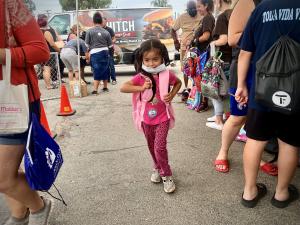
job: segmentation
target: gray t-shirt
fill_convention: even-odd
[[[111,47],[112,45],[112,40],[110,35],[108,31],[107,31],[103,28],[99,26],[94,26],[96,27],[90,28],[88,31],[87,29],[85,41],[88,46],[89,46],[89,50],[95,49],[96,48]]]
[[[68,41],[64,47],[65,48],[70,48],[77,52],[77,39],[73,39],[69,41]],[[87,47],[85,43],[82,39],[79,39],[80,49],[81,52],[86,53],[87,51]]]

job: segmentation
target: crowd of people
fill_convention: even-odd
[[[94,77],[94,82],[92,94],[98,94],[98,89],[101,80],[103,84],[102,92],[108,92],[107,84],[109,81],[113,85],[117,84],[114,61],[114,50],[113,45],[116,40],[114,32],[110,27],[106,26],[108,20],[99,13],[95,13],[93,17],[94,27],[86,31],[82,31],[79,25],[79,32],[77,32],[77,26],[75,23],[71,28],[67,40],[63,41],[59,34],[48,24],[48,17],[44,14],[38,14],[37,22],[43,34],[49,48],[51,55],[49,61],[41,63],[43,70],[43,76],[46,88],[49,89],[57,88],[56,82],[59,77],[57,71],[57,65],[59,65],[60,75],[62,77],[64,73],[64,68],[67,68],[69,81],[79,80],[79,70],[81,75],[81,79],[87,84],[91,84],[85,78],[84,67],[90,64],[91,66]],[[78,63],[78,52],[80,56],[80,69]],[[77,44],[79,40],[79,51]],[[79,38],[77,38],[77,34],[80,34]]]
[[[267,187],[261,183],[257,183],[257,175],[260,168],[271,175],[278,175],[277,186],[271,201],[272,205],[278,208],[284,208],[300,197],[297,188],[291,184],[298,162],[300,145],[298,131],[300,114],[299,110],[290,115],[276,112],[271,108],[260,103],[255,100],[257,63],[283,34],[300,44],[299,16],[300,2],[296,0],[285,1],[275,0],[214,0],[192,0],[187,3],[187,11],[176,20],[172,30],[175,48],[180,51],[182,64],[190,47],[195,46],[201,52],[207,51],[213,45],[222,53],[223,69],[230,83],[229,93],[230,99],[229,103],[225,99],[211,99],[215,114],[207,120],[206,126],[222,131],[221,148],[213,164],[216,171],[226,173],[230,171],[228,155],[229,149],[241,127],[245,124],[247,139],[243,154],[245,183],[241,202],[245,207],[254,208],[267,192]],[[48,25],[46,16],[40,15],[37,21],[30,13],[22,0],[7,0],[0,3],[0,64],[5,65],[6,54],[5,47],[11,51],[12,65],[12,85],[27,84],[32,90],[29,95],[30,111],[40,116],[40,94],[34,64],[43,63],[45,84],[47,89],[51,89],[51,68],[49,64],[50,52],[57,52],[68,70],[69,80],[79,79],[77,54],[91,64],[94,79],[93,94],[97,95],[101,80],[103,84],[102,92],[107,92],[109,79],[116,85],[115,71],[111,67],[113,63],[113,45],[115,38],[112,30],[106,26],[106,19],[99,13],[95,13],[93,17],[94,27],[86,31],[84,39],[79,39],[80,51],[77,47],[77,26],[72,27],[67,42],[61,49],[58,45],[59,35]],[[171,102],[181,88],[181,80],[167,68],[170,63],[167,47],[155,38],[143,42],[135,54],[135,66],[137,74],[121,86],[121,92],[133,94],[134,122],[138,130],[144,133],[153,162],[153,172],[150,178],[151,182],[158,183],[163,182],[163,188],[166,193],[173,193],[176,188],[168,158],[167,137],[169,129],[174,127],[175,118]],[[28,132],[17,134],[0,134],[0,192],[4,194],[12,216],[4,225],[36,225],[47,224],[53,203],[50,199],[40,197],[38,193],[30,188],[20,167]],[[277,138],[279,150],[277,165],[271,165],[261,160],[263,151],[270,138]],[[202,96],[200,112],[206,111],[209,107],[209,98]],[[230,117],[224,117],[224,104],[230,104]],[[289,15],[276,13],[284,9],[296,12]],[[184,87],[189,88],[188,79],[184,76]],[[176,33],[179,29],[183,30],[179,39]]]
[[[183,71],[183,64],[190,48],[196,47],[201,54],[214,48],[221,53],[222,69],[230,84],[227,95],[230,100],[223,96],[217,99],[201,96],[201,102],[198,112],[206,111],[209,107],[208,101],[211,100],[214,110],[214,116],[207,118],[207,127],[222,131],[221,148],[214,162],[215,171],[226,173],[230,171],[229,156],[228,158],[229,149],[244,124],[247,137],[243,158],[245,179],[245,185],[241,203],[246,207],[253,208],[266,193],[266,185],[256,182],[258,169],[272,176],[279,176],[274,196],[271,201],[272,205],[279,208],[287,207],[289,203],[299,198],[298,190],[291,183],[298,161],[298,153],[300,144],[297,138],[297,123],[291,121],[299,121],[299,111],[291,116],[276,113],[256,102],[254,97],[255,87],[255,64],[282,35],[287,35],[299,42],[298,32],[295,28],[299,23],[296,17],[291,18],[289,23],[284,23],[285,19],[270,19],[269,23],[265,23],[265,13],[272,9],[276,11],[287,7],[296,11],[299,4],[294,1],[289,4],[274,0],[273,5],[268,1],[255,0],[251,1],[241,0],[237,1],[225,0],[199,0],[187,2],[187,11],[178,17],[172,29],[172,36],[174,40],[175,49],[180,52],[181,67]],[[133,93],[134,122],[145,135],[153,162],[153,172],[150,180],[155,183],[163,182],[165,192],[172,193],[175,189],[175,184],[169,164],[166,142],[168,130],[173,127],[173,115],[170,103],[181,84],[166,67],[169,62],[164,50],[165,46],[155,39],[144,41],[136,55],[136,70],[138,74],[122,85],[121,91],[127,93]],[[261,159],[264,148],[270,140],[275,140],[279,153],[278,162],[274,164],[266,162]],[[163,75],[171,87],[168,92],[163,94]],[[224,104],[228,104],[230,110],[229,117],[224,114]],[[188,79],[183,72],[184,80],[185,92],[188,87]],[[178,39],[177,31],[181,29],[182,33]],[[284,122],[274,123],[279,119]],[[251,13],[257,16],[251,18]]]
[[[222,53],[221,60],[223,61],[222,68],[229,81],[229,87],[228,94],[230,99],[228,103],[227,98],[211,99],[214,110],[214,116],[207,118],[206,126],[215,129],[222,131],[222,138],[220,150],[214,162],[215,171],[226,173],[230,171],[228,152],[231,145],[240,131],[241,127],[245,125],[247,139],[243,155],[245,185],[241,203],[246,207],[254,207],[266,193],[266,186],[260,183],[256,183],[257,175],[259,168],[268,175],[279,176],[274,196],[271,201],[272,205],[282,209],[299,197],[298,191],[294,185],[290,184],[298,162],[298,153],[300,144],[297,140],[297,131],[299,116],[299,112],[288,116],[275,112],[270,108],[261,105],[255,100],[256,63],[282,35],[287,35],[299,44],[299,32],[296,28],[299,24],[299,20],[291,15],[288,19],[280,18],[266,19],[266,13],[275,12],[288,8],[295,12],[299,5],[297,1],[292,1],[284,3],[277,0],[271,1],[252,0],[254,1],[242,0],[235,1],[229,0],[198,0],[187,2],[187,12],[179,17],[175,22],[172,35],[176,49],[180,50],[182,70],[186,51],[195,45],[201,53],[209,51],[212,46],[216,47],[218,52]],[[269,141],[278,147],[279,154],[278,161],[275,165],[261,160],[263,151]],[[206,111],[209,107],[208,98],[202,96],[201,103],[198,112]],[[230,111],[228,119],[224,112],[224,104],[228,104]],[[188,79],[184,76],[185,88],[182,93],[186,93],[188,86]],[[179,41],[176,33],[177,29],[183,29]],[[197,16],[200,15],[200,22]]]

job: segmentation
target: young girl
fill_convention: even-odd
[[[151,39],[142,43],[136,57],[136,69],[138,73],[133,78],[122,85],[121,92],[128,93],[133,93],[134,118],[137,128],[143,132],[146,138],[149,150],[154,163],[154,169],[150,180],[155,183],[160,183],[162,177],[164,187],[164,191],[167,193],[171,193],[175,191],[175,185],[172,179],[172,173],[168,162],[167,141],[168,130],[174,126],[174,115],[171,102],[181,86],[181,81],[172,73],[167,70],[166,67],[170,62],[167,49],[158,39]]]

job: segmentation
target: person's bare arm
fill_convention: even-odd
[[[5,49],[4,48],[0,48],[0,64],[3,64],[4,66],[6,57]]]
[[[164,101],[168,103],[170,103],[173,99],[180,89],[182,84],[181,80],[178,78],[176,78],[176,81],[171,91],[165,96],[164,97]]]
[[[244,30],[248,20],[251,14],[255,7],[253,1],[247,0],[239,0],[234,9],[232,13],[229,21],[228,36],[228,44],[233,47],[237,46],[237,44]]]
[[[45,39],[46,39],[50,46],[54,48],[56,52],[60,52],[60,50],[55,43],[54,39],[53,38],[53,37],[49,31],[46,31],[44,34]]]
[[[199,42],[201,43],[209,40],[210,36],[211,36],[211,32],[207,31],[203,33],[199,38]]]
[[[121,92],[126,93],[131,93],[142,92],[147,89],[149,89],[153,86],[152,85],[150,80],[146,80],[143,86],[140,86],[134,85],[132,81],[130,81],[132,80],[128,81],[122,84],[121,88],[120,89]]]
[[[227,44],[228,42],[228,35],[224,34],[220,35],[218,39],[212,42],[216,45],[214,46],[219,46],[217,47],[222,46],[223,46]]]
[[[173,39],[175,48],[178,52],[180,48],[180,43],[178,39],[176,31],[172,28],[171,31],[171,35]]]
[[[246,104],[248,100],[248,91],[246,83],[246,80],[249,67],[252,55],[252,52],[241,50],[240,53],[238,60],[238,83],[237,90],[235,94],[235,97],[237,101],[243,104]]]

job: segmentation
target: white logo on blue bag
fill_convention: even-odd
[[[274,104],[280,107],[287,107],[291,102],[291,98],[289,94],[283,91],[278,91],[274,93],[272,97],[272,100]]]
[[[45,152],[46,160],[47,158],[47,163],[50,169],[52,169],[54,162],[56,158],[56,156],[54,152],[50,149],[47,147]]]

